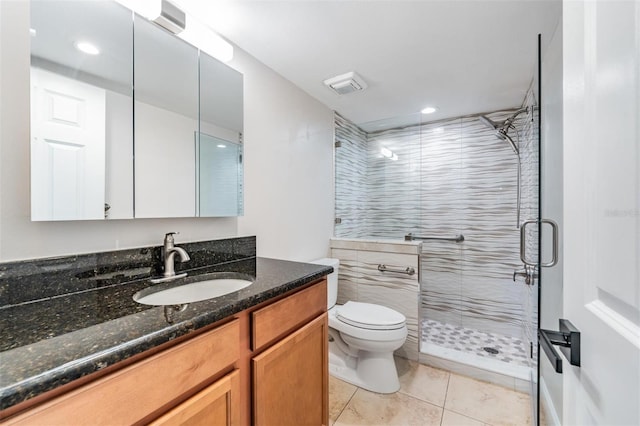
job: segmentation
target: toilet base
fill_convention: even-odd
[[[393,352],[385,352],[381,353],[361,351],[358,352],[358,357],[351,356],[343,352],[334,342],[329,342],[329,372],[332,376],[367,390],[378,393],[386,394],[395,393],[400,389],[400,385],[394,358],[393,357]]]

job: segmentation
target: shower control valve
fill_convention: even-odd
[[[514,271],[513,276],[513,280],[515,283],[517,277],[523,277],[526,285],[534,285],[534,280],[538,278],[537,268],[525,265],[524,269]]]

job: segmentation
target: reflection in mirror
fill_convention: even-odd
[[[132,12],[109,0],[88,2],[44,0],[31,2],[31,216],[34,221],[133,218],[132,107],[133,37]]]
[[[238,216],[243,214],[243,153],[242,144],[225,140],[201,133],[198,142],[198,216],[206,217]]]
[[[195,147],[193,136],[198,130],[198,50],[190,45],[154,24],[135,15],[135,50],[134,54],[135,72],[135,218],[186,217],[195,217]]]
[[[243,214],[243,165],[242,156],[243,106],[243,75],[204,53],[200,51],[200,126],[201,136],[198,146],[199,150],[198,167],[198,216],[206,217],[223,216],[238,216]]]

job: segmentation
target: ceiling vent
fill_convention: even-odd
[[[177,34],[183,31],[186,27],[186,20],[185,13],[175,5],[166,0],[162,0],[160,15],[152,21],[156,23],[174,34]]]
[[[368,87],[365,81],[358,75],[354,72],[350,72],[325,80],[324,84],[338,94],[341,95],[364,90]]]

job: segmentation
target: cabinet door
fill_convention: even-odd
[[[239,425],[240,407],[239,400],[240,384],[239,369],[230,373],[176,407],[150,424],[154,426],[167,425],[187,425],[191,426],[208,425]]]
[[[253,417],[256,425],[279,426],[328,425],[328,331],[327,314],[325,313],[271,347],[253,359]]]

